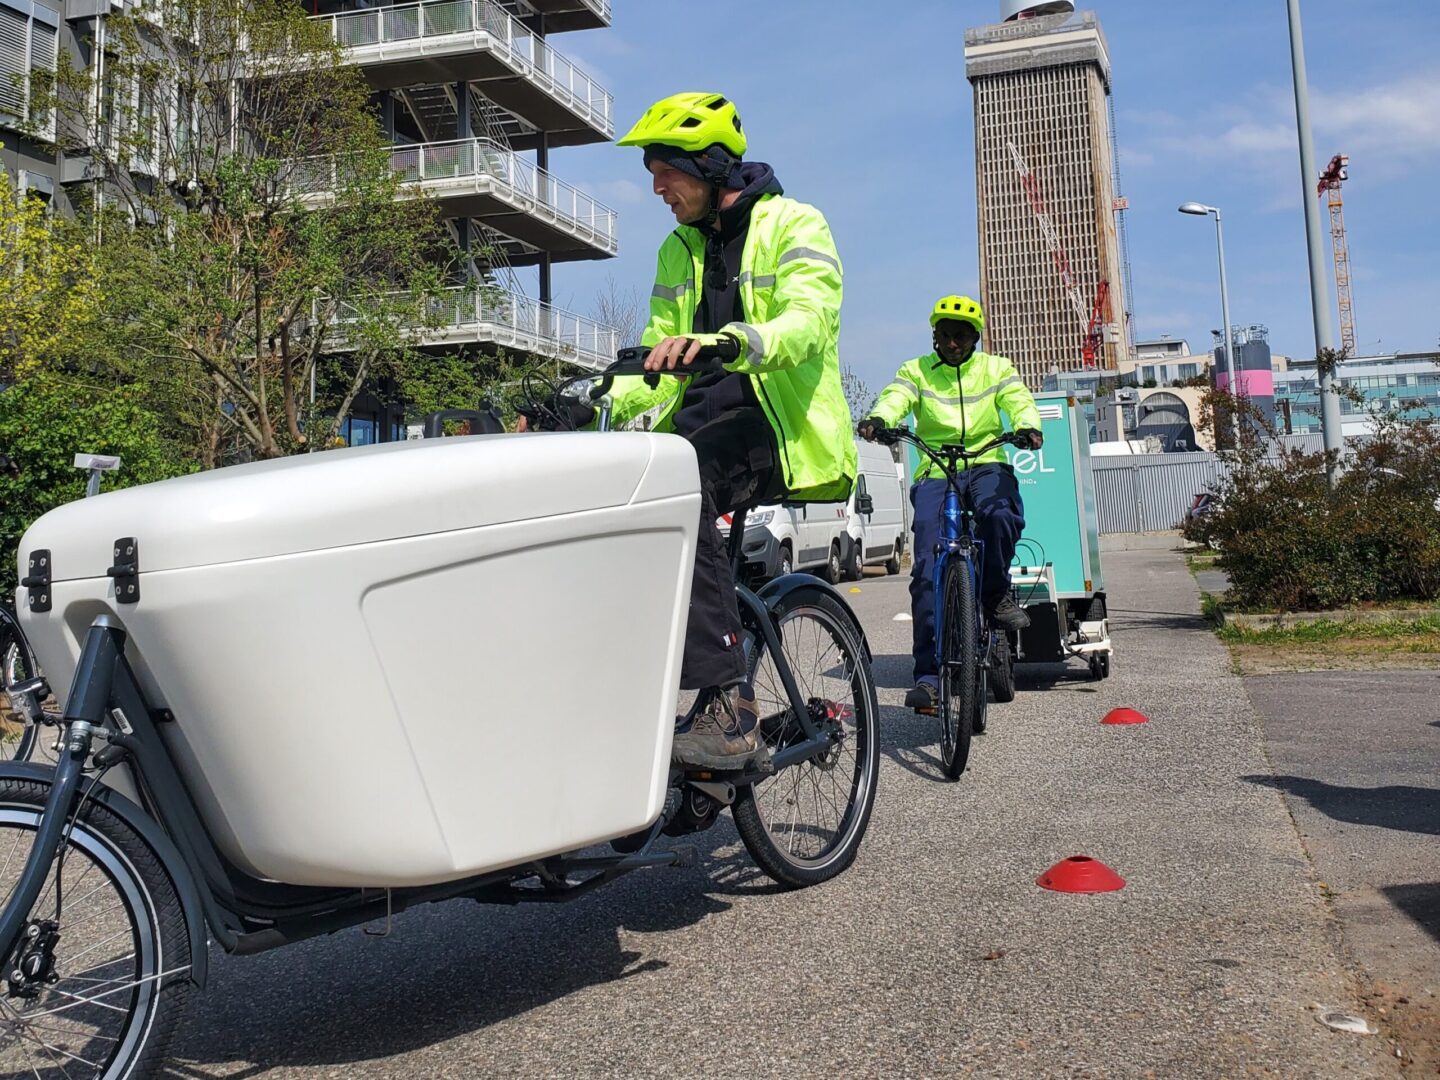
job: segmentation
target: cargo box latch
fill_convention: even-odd
[[[114,563],[105,573],[115,580],[116,598],[118,603],[127,604],[136,602],[140,599],[139,574],[138,541],[135,537],[119,538],[114,544]]]
[[[20,585],[27,589],[27,599],[28,609],[33,613],[42,613],[50,611],[52,606],[51,591],[51,549],[37,549],[28,556],[27,575],[21,580]]]

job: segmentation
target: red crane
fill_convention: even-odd
[[[1054,261],[1067,297],[1083,328],[1083,362],[1086,367],[1094,367],[1096,357],[1103,343],[1103,319],[1108,300],[1109,286],[1108,280],[1100,280],[1093,304],[1088,307],[1066,251],[1039,190],[1038,180],[1014,142],[1008,142],[1008,148],[1015,163],[1016,169]]]
[[[1341,154],[1334,157],[1319,178],[1317,195],[1327,196],[1331,221],[1332,245],[1336,279],[1342,349],[1347,357],[1354,357],[1357,347],[1351,287],[1350,262],[1343,213],[1342,183],[1348,180],[1348,155]]]

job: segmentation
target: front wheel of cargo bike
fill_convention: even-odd
[[[127,824],[95,801],[86,801],[49,872],[49,880],[31,911],[15,955],[4,958],[7,997],[0,998],[0,1075],[33,1077],[39,1080],[115,1080],[159,1074],[182,1016],[190,989],[191,945],[183,908],[171,877],[152,850]],[[31,849],[50,788],[27,780],[0,779],[0,850],[6,853],[0,868],[0,897],[8,904]],[[15,972],[26,972],[17,984]]]
[[[849,614],[826,589],[798,588],[781,600],[774,612],[783,653],[815,723],[839,734],[834,747],[822,756],[805,761],[738,791],[732,813],[741,837],[758,866],[782,887],[799,888],[824,882],[843,872],[855,860],[872,812],[879,769],[877,699],[872,673]],[[773,655],[757,635],[749,664],[749,680],[754,689],[764,737],[773,754],[806,738],[804,729],[792,710]]]

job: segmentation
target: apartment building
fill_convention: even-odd
[[[617,251],[616,213],[563,178],[563,153],[552,168],[552,150],[614,139],[612,94],[554,44],[557,36],[610,26],[610,0],[422,0],[418,3],[378,4],[362,0],[304,0],[308,16],[325,27],[368,81],[386,134],[393,143],[392,164],[404,182],[434,198],[458,247],[471,255],[471,279],[448,290],[443,325],[424,339],[435,350],[510,351],[594,368],[608,361],[619,345],[614,328],[553,305],[553,276],[559,263],[613,257]],[[68,187],[87,179],[82,162],[68,162],[51,141],[54,129],[21,133],[36,124],[28,86],[36,72],[53,71],[62,50],[78,65],[89,66],[105,19],[132,0],[0,0],[0,163],[21,186],[68,212]],[[395,406],[361,405],[344,434],[355,444],[404,437],[404,419]]]

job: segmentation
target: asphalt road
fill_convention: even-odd
[[[909,624],[891,621],[909,606],[904,579],[869,578],[850,596],[871,634],[883,706],[883,764],[877,809],[859,862],[838,881],[800,893],[780,893],[755,873],[728,822],[702,836],[699,866],[634,875],[571,905],[499,910],[456,902],[406,914],[384,940],[353,931],[253,958],[217,958],[181,1041],[177,1074],[192,1077],[766,1076],[1221,1077],[1361,1077],[1397,1075],[1381,1039],[1334,1033],[1316,1021],[1312,1006],[1359,1008],[1338,951],[1334,923],[1277,788],[1253,778],[1270,774],[1256,717],[1221,647],[1198,619],[1198,591],[1178,554],[1142,549],[1106,553],[1117,654],[1112,679],[1092,684],[1080,668],[1023,670],[1019,700],[991,710],[991,726],[958,785],[938,779],[934,723],[897,707],[909,679]],[[1124,891],[1094,897],[1039,890],[1034,878],[1058,859],[1081,852],[1106,861],[1129,881]],[[1104,728],[1100,717],[1121,704],[1149,714],[1148,725]]]
[[[1285,792],[1302,840],[1330,893],[1349,954],[1378,991],[1372,1007],[1388,1009],[1388,1024],[1401,1044],[1440,1067],[1440,812],[1440,673],[1433,671],[1316,672],[1247,677],[1246,688],[1264,722],[1274,773],[1257,779]]]

